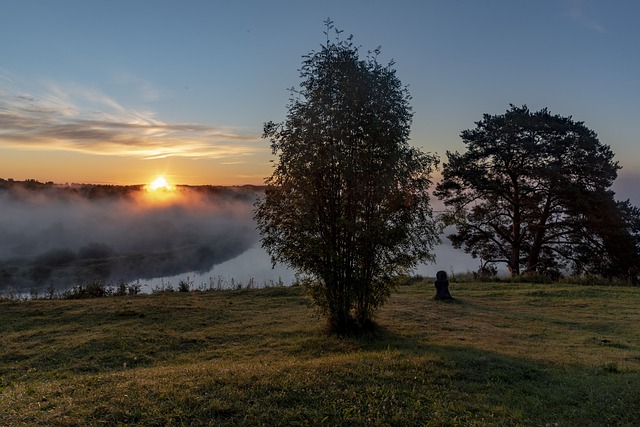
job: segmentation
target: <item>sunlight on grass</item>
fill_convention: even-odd
[[[327,336],[303,292],[299,287],[127,296],[94,300],[0,301],[0,425],[76,425],[80,424],[191,425],[288,425],[292,424],[375,425],[632,425],[638,420],[634,409],[640,397],[640,312],[640,288],[520,284],[452,284],[453,302],[434,301],[431,282],[400,286],[376,318],[380,328],[375,334],[356,337]]]

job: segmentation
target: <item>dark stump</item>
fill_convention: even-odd
[[[435,283],[436,291],[435,299],[440,300],[449,300],[453,298],[449,291],[449,283],[447,279],[447,275],[445,271],[438,271],[436,275],[436,279]]]

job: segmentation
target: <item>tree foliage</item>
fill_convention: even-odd
[[[462,131],[461,137],[467,148],[465,154],[447,152],[448,162],[443,165],[443,180],[436,186],[436,194],[449,209],[441,216],[446,225],[455,225],[456,231],[449,237],[455,247],[462,247],[474,257],[480,257],[485,264],[505,263],[512,274],[529,273],[553,273],[570,266],[577,273],[621,274],[638,260],[638,240],[633,234],[633,224],[637,219],[638,210],[628,204],[615,201],[611,187],[620,168],[609,146],[600,143],[596,134],[581,122],[550,113],[546,108],[533,113],[526,107],[512,106],[504,115],[484,115],[474,129]]]
[[[326,315],[332,330],[343,332],[354,326],[364,327],[370,324],[372,313],[390,296],[392,276],[405,272],[418,262],[434,259],[430,251],[439,238],[429,202],[430,175],[438,159],[408,145],[412,115],[409,93],[396,76],[392,63],[384,67],[377,60],[378,48],[362,60],[350,37],[342,41],[338,30],[334,41],[329,38],[334,26],[328,19],[325,44],[304,58],[300,74],[302,81],[298,90],[293,91],[286,122],[277,124],[269,121],[264,127],[264,137],[270,139],[273,154],[278,156],[272,176],[268,178],[265,198],[257,204],[256,217],[263,245],[274,262],[286,263],[313,279],[312,297]]]

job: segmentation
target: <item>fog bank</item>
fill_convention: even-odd
[[[19,291],[40,290],[52,285],[60,290],[91,279],[111,282],[171,276],[189,272],[207,273],[216,265],[238,256],[256,244],[259,238],[253,218],[253,205],[260,191],[255,187],[178,187],[172,191],[161,190],[152,192],[139,187],[86,186],[24,185],[18,183],[9,185],[4,180],[0,195],[0,290],[10,289]]]
[[[171,191],[148,191],[142,186],[108,186],[43,184],[34,181],[17,182],[0,180],[0,291],[41,292],[52,285],[58,291],[98,279],[112,285],[139,280],[151,289],[164,283],[175,285],[181,280],[188,280],[196,287],[213,283],[253,283],[257,286],[283,282],[289,285],[293,280],[295,272],[281,265],[272,270],[270,259],[259,243],[259,236],[253,216],[253,206],[263,189],[259,187],[196,187],[180,186]],[[435,248],[436,263],[417,266],[413,273],[432,278],[438,270],[459,273],[477,270],[479,262],[462,251],[454,249],[443,235],[443,243]]]

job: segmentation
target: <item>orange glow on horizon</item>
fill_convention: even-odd
[[[158,176],[143,188],[146,190],[143,194],[144,200],[149,203],[156,204],[174,203],[178,195],[177,188],[169,184],[164,176]]]
[[[209,159],[196,160],[177,157],[152,160],[143,160],[138,158],[111,156],[98,156],[72,152],[52,151],[33,151],[3,150],[0,146],[0,178],[21,181],[33,179],[43,182],[51,181],[58,184],[99,184],[123,186],[140,185],[146,190],[150,183],[158,176],[163,176],[174,190],[179,190],[179,185],[199,186],[204,185],[234,186],[247,184],[260,185],[264,183],[264,178],[272,174],[272,165],[267,158],[257,158],[242,164],[228,164]]]

